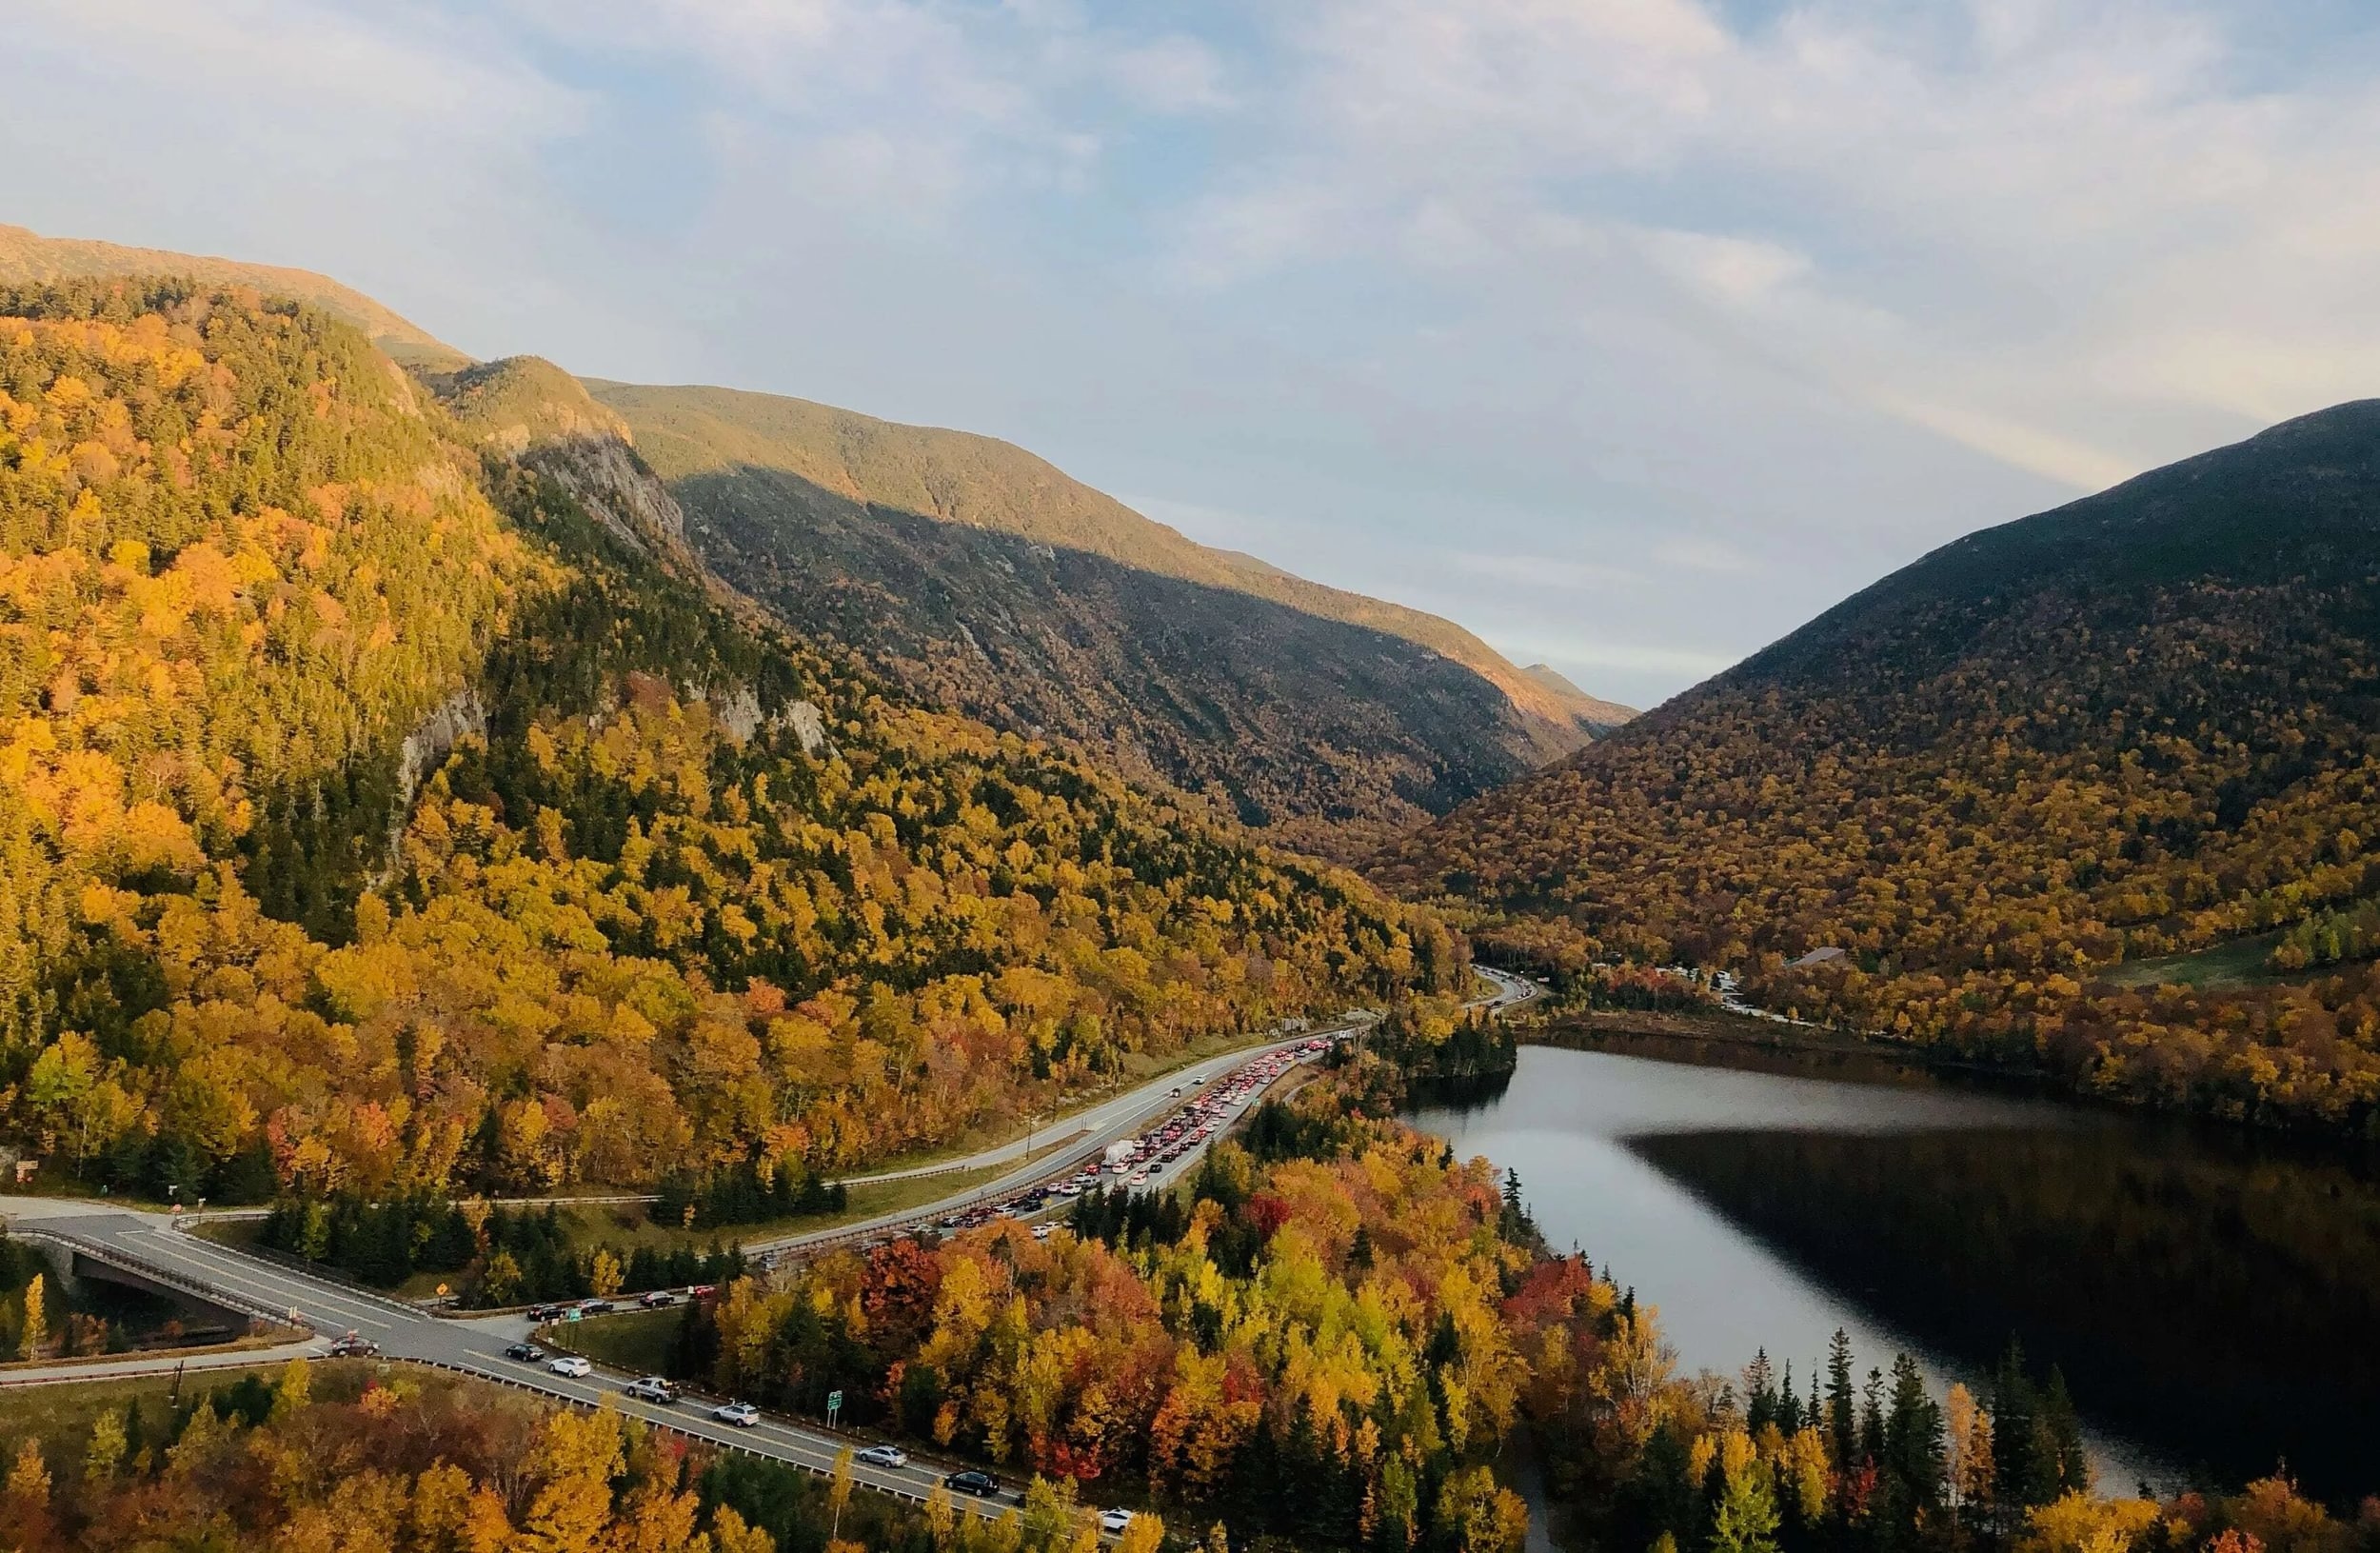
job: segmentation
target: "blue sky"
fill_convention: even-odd
[[[1009,437],[1197,537],[1457,618],[1520,661],[1547,660],[1597,693],[1654,704],[1958,532],[2044,508],[2286,416],[2380,389],[2380,23],[2370,5],[1684,0],[1283,0],[1184,6],[1058,0],[496,0],[470,5],[255,0],[19,0],[12,8],[0,218],[41,229],[306,266],[351,282],[477,355],[537,351],[585,374],[753,387]]]

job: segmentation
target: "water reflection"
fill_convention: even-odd
[[[2013,1333],[2034,1357],[2062,1364],[2118,1485],[2202,1466],[2232,1483],[2271,1469],[2278,1453],[2310,1490],[2334,1497],[2380,1486],[2380,1196],[2351,1171],[2121,1116],[1949,1087],[1904,1071],[1870,1070],[1856,1083],[1531,1045],[1503,1093],[1419,1110],[1417,1123],[1521,1173],[1535,1213],[1556,1245],[1579,1244],[1656,1304],[1686,1366],[1735,1370],[1758,1345],[1805,1373],[1836,1324],[1849,1328],[1864,1366],[1904,1348],[1939,1374],[1979,1377]]]

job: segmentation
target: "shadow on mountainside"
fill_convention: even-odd
[[[1321,618],[1261,598],[1141,570],[1099,555],[853,500],[784,471],[745,466],[674,483],[695,548],[728,582],[779,611],[793,627],[847,641],[922,697],[1021,730],[1072,740],[1209,799],[1299,845],[1347,856],[1369,838],[1409,826],[1526,771],[1529,736],[1502,692],[1478,672],[1394,635]]]

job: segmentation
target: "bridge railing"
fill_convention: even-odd
[[[302,1319],[292,1324],[288,1311],[271,1309],[252,1297],[219,1287],[181,1270],[124,1249],[110,1243],[92,1241],[61,1232],[36,1223],[14,1225],[10,1231],[12,1238],[44,1241],[87,1258],[132,1273],[214,1305],[238,1312],[271,1324],[311,1326]]]

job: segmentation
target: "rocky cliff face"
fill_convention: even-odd
[[[522,449],[519,462],[556,479],[594,518],[615,535],[640,550],[661,557],[694,560],[686,545],[684,514],[677,502],[620,434],[599,433],[571,435]]]

